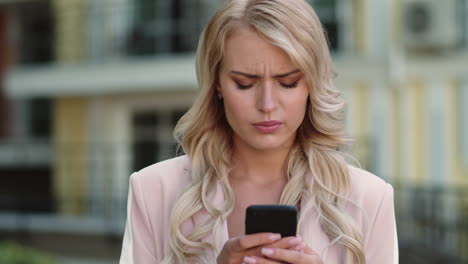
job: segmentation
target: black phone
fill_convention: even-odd
[[[245,226],[246,234],[251,234],[265,232],[279,233],[282,237],[295,236],[297,227],[297,211],[296,207],[287,205],[250,205],[246,211]]]

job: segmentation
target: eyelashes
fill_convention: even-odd
[[[244,90],[252,87],[253,85],[254,84],[246,85],[242,85],[236,82],[235,82],[238,89]]]
[[[297,80],[296,82],[289,84],[280,83],[282,87],[283,86],[285,88],[293,88],[297,87],[297,86],[299,82]]]
[[[288,89],[297,87],[299,82],[300,81],[295,81],[297,82],[287,84],[283,83],[280,82],[279,84],[283,87]],[[237,82],[235,82],[238,89],[244,90],[253,87],[253,84],[245,85],[243,85]]]

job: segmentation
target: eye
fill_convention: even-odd
[[[297,87],[298,83],[298,81],[296,81],[296,82],[288,84],[282,83],[280,83],[282,87],[283,86],[285,88],[293,88]]]
[[[237,82],[235,82],[238,89],[244,90],[252,87],[253,85],[254,84],[244,85],[243,85]]]

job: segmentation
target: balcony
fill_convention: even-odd
[[[0,168],[25,166],[28,167],[46,166],[52,163],[53,156],[53,152],[50,143],[46,140],[31,140],[27,142],[21,141],[19,142],[12,140],[8,141],[0,141]]]
[[[409,263],[468,263],[468,256],[466,249],[468,246],[468,192],[465,186],[449,187],[451,186],[416,186],[394,185],[395,189],[395,199],[398,234],[399,234],[400,254],[400,259],[404,259]]]
[[[468,256],[466,252],[468,237],[468,193],[466,189],[450,187],[427,187],[403,186],[395,184],[395,201],[400,252],[400,263],[410,263],[414,264],[425,263],[451,263],[456,264],[468,263]],[[81,237],[86,236],[107,237],[111,240],[101,242],[113,244],[117,249],[120,245],[125,223],[125,195],[115,196],[110,195],[97,197],[82,197],[78,199],[64,198],[66,203],[79,203],[83,206],[98,209],[90,213],[79,216],[65,215],[57,213],[43,214],[13,211],[0,211],[0,233],[22,234],[23,240],[26,233],[30,238],[47,234],[57,236],[65,233],[69,237]]]

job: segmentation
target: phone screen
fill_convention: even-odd
[[[280,233],[282,237],[295,236],[297,227],[297,210],[294,206],[284,205],[252,205],[247,208],[246,213],[245,225],[246,229],[246,234],[250,234],[264,232]]]

